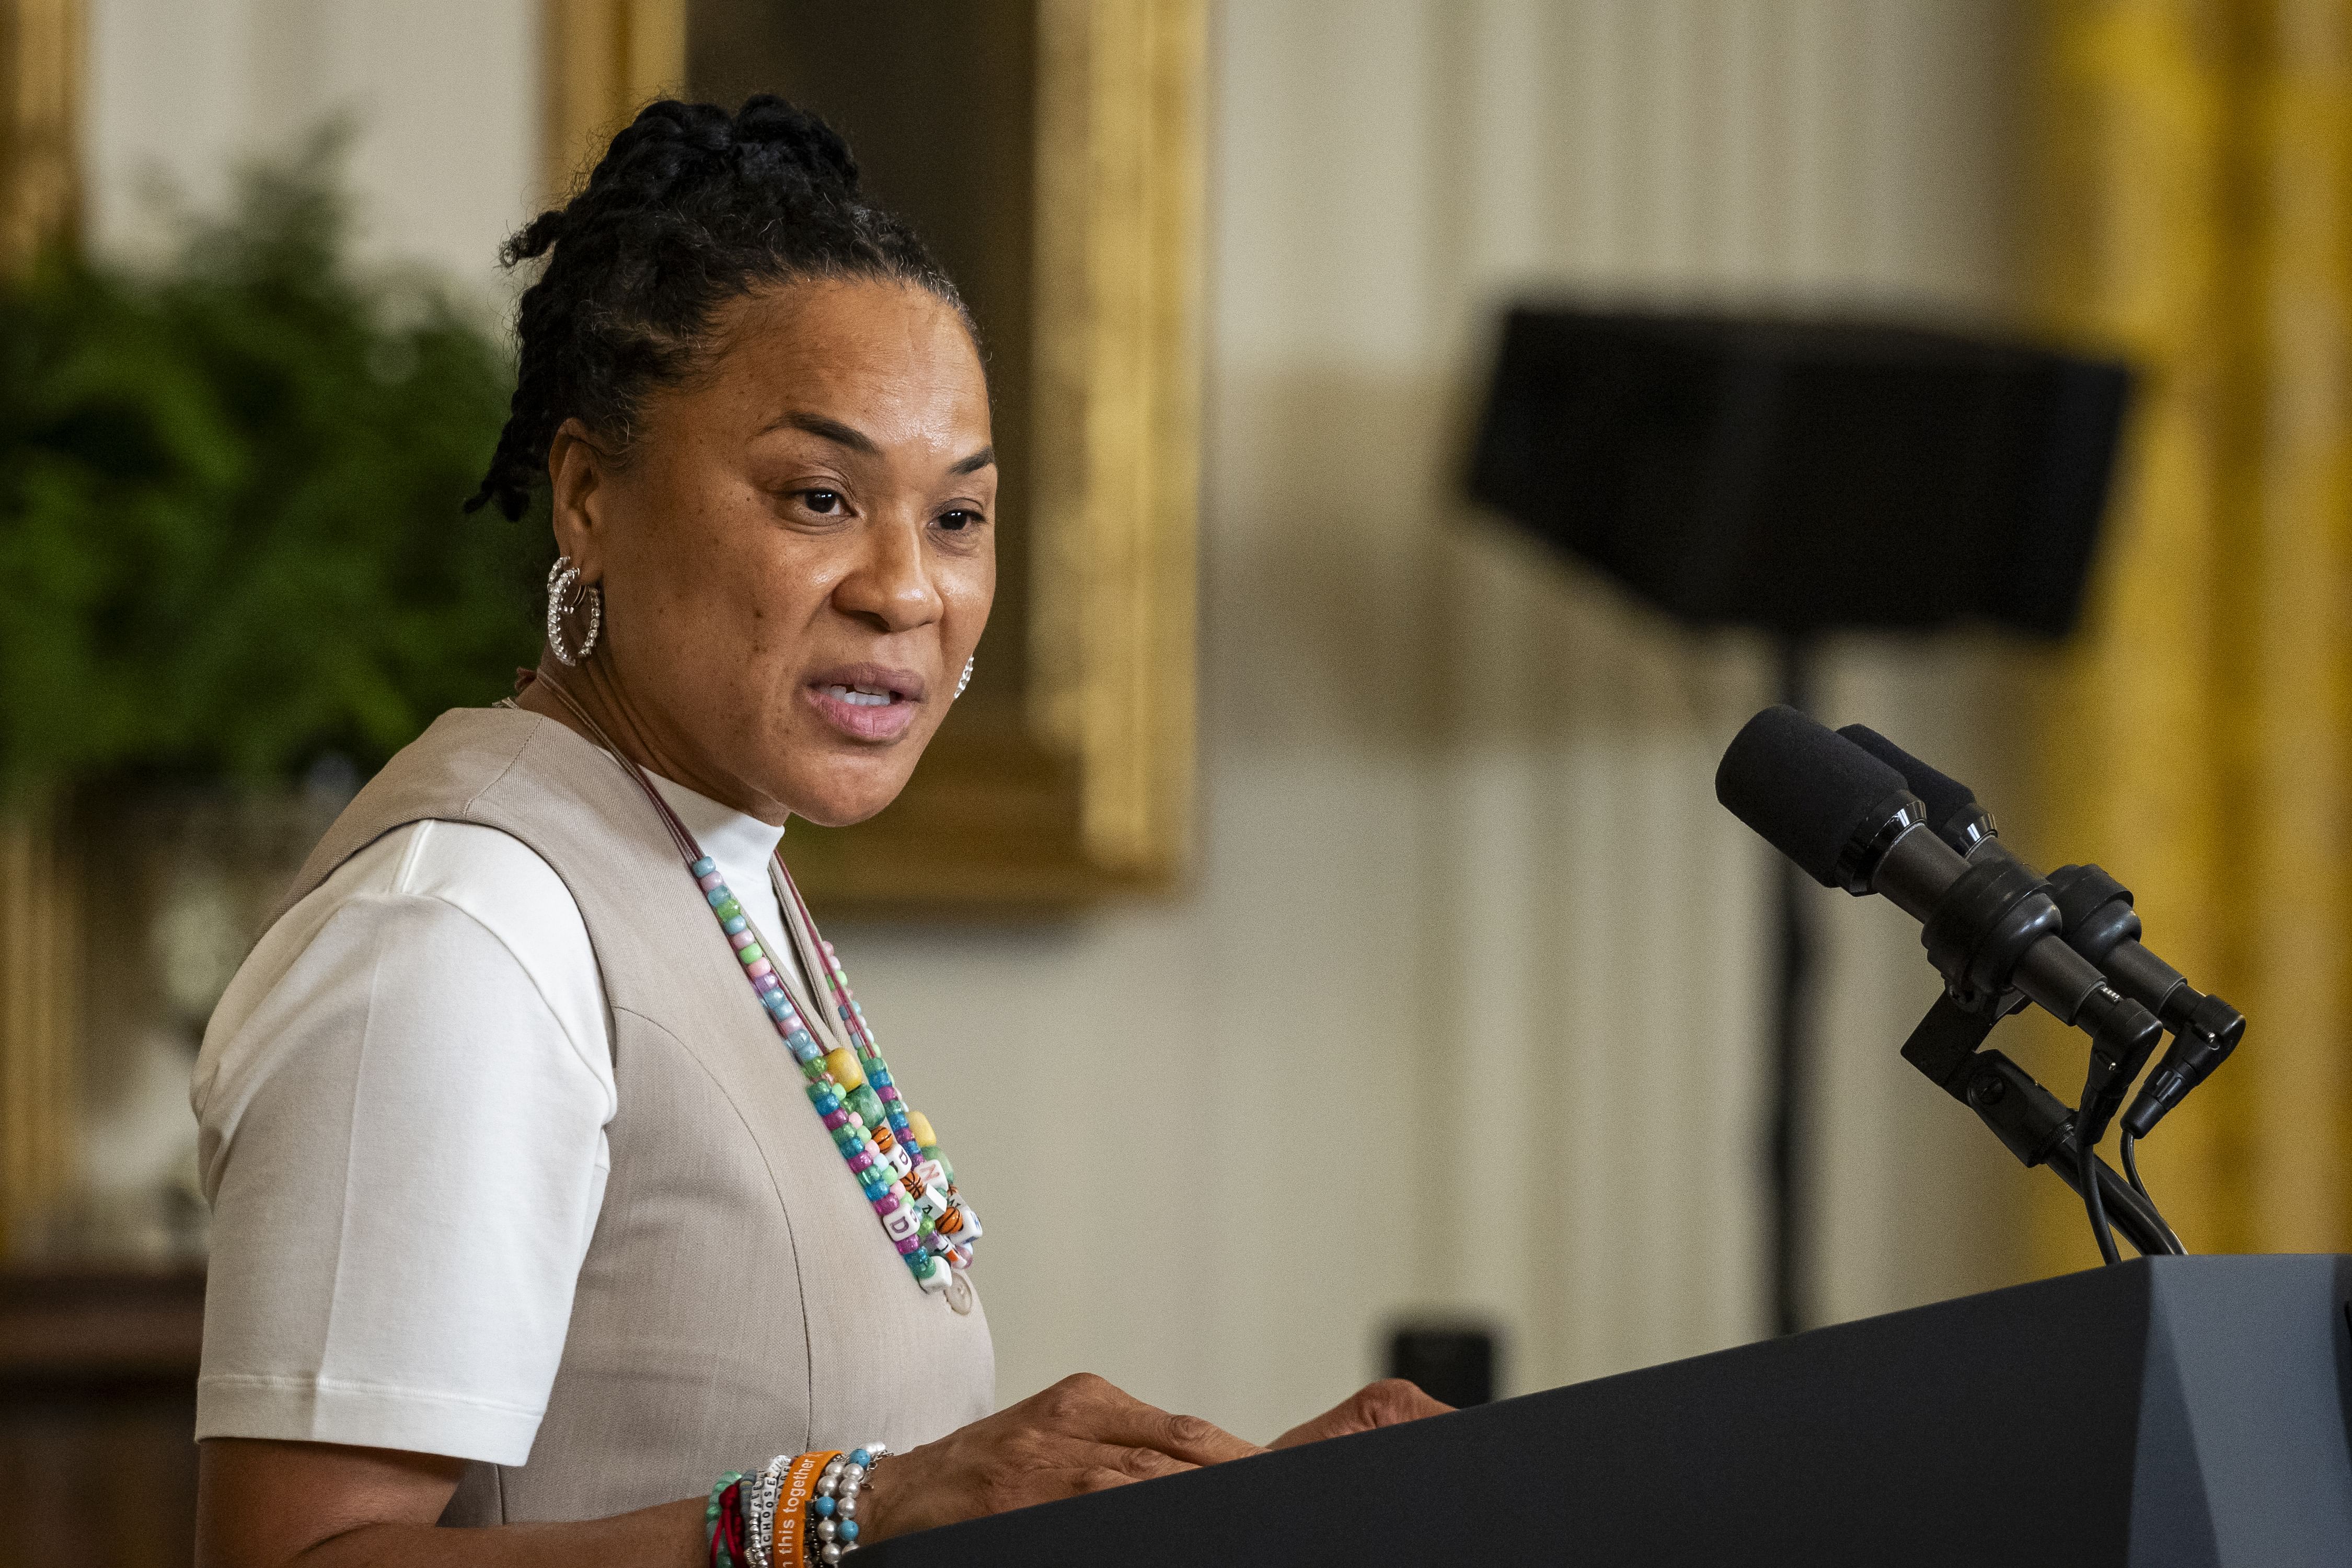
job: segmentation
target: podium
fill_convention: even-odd
[[[2347,1568],[2352,1551],[2352,1256],[2149,1258],[1789,1337],[902,1538],[857,1554],[862,1568],[1208,1564],[1550,1563],[1679,1568],[1999,1565],[2002,1568]]]

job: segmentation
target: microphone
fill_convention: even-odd
[[[1881,894],[1923,923],[1922,941],[1956,1005],[1980,1015],[2000,1008],[2013,989],[2092,1039],[2091,1061],[2075,1134],[2085,1153],[2096,1144],[2163,1032],[2146,1005],[2122,994],[2092,963],[2062,940],[2064,920],[2042,880],[2006,855],[1967,859],[1928,826],[1929,807],[1895,767],[1792,708],[1776,705],[1752,717],[1727,748],[1715,782],[1719,802],[1816,880],[1855,895]]]
[[[2068,945],[2100,969],[2119,991],[2150,1009],[2175,1038],[2123,1116],[2124,1130],[2136,1139],[2144,1139],[2161,1118],[2215,1070],[2238,1045],[2246,1026],[2242,1013],[2217,996],[2200,993],[2139,941],[2143,930],[2129,892],[2095,864],[2062,867],[2047,879]],[[1852,724],[1836,732],[1897,773],[1923,803],[1928,825],[1950,847],[1972,861],[1997,858],[2033,873],[1997,839],[1997,826],[1966,785],[1926,763],[1864,725]]]

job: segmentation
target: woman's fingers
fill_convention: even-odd
[[[1197,1465],[1175,1458],[1154,1448],[1108,1446],[1096,1450],[1082,1468],[1087,1472],[1112,1471],[1124,1480],[1143,1480],[1186,1472],[1197,1468]]]
[[[1385,1379],[1368,1385],[1331,1409],[1275,1438],[1271,1447],[1283,1448],[1449,1412],[1454,1408],[1435,1400],[1409,1380]]]
[[[893,1535],[1139,1480],[1176,1474],[1261,1450],[1197,1417],[1171,1414],[1138,1401],[1097,1376],[1079,1374],[888,1462],[875,1472],[861,1498],[862,1539],[879,1541]]]
[[[1131,1400],[1129,1408],[1111,1414],[1093,1436],[1103,1441],[1156,1453],[1183,1461],[1186,1468],[1215,1464],[1264,1452],[1258,1446],[1238,1437],[1197,1416],[1173,1414]]]
[[[1045,1418],[1073,1437],[1127,1447],[1154,1450],[1194,1466],[1218,1463],[1262,1452],[1261,1448],[1196,1416],[1169,1413],[1137,1399],[1094,1374],[1076,1374],[1033,1397]]]

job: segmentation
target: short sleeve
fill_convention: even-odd
[[[526,1460],[560,1362],[575,1285],[601,1204],[607,1167],[604,1128],[614,1112],[609,1066],[582,1047],[577,1005],[547,994],[594,984],[593,959],[575,909],[542,861],[499,834],[551,883],[578,935],[541,929],[525,954],[446,889],[428,893],[415,855],[334,908],[222,1039],[208,1039],[196,1099],[215,1217],[196,1436],[294,1439],[404,1449],[510,1465]]]

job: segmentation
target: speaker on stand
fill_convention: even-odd
[[[1821,640],[1834,631],[1932,631],[1976,620],[2054,641],[2074,629],[2105,500],[2130,384],[2125,366],[1989,337],[1862,322],[1519,307],[1508,312],[1471,459],[1473,496],[1688,626],[1761,630],[1776,646],[1781,701],[1809,709]],[[1806,1327],[1802,1112],[1812,1055],[1810,988],[1814,953],[1801,874],[1782,862],[1775,898],[1778,953],[1767,1154],[1770,1220],[1770,1320],[1780,1333]]]

